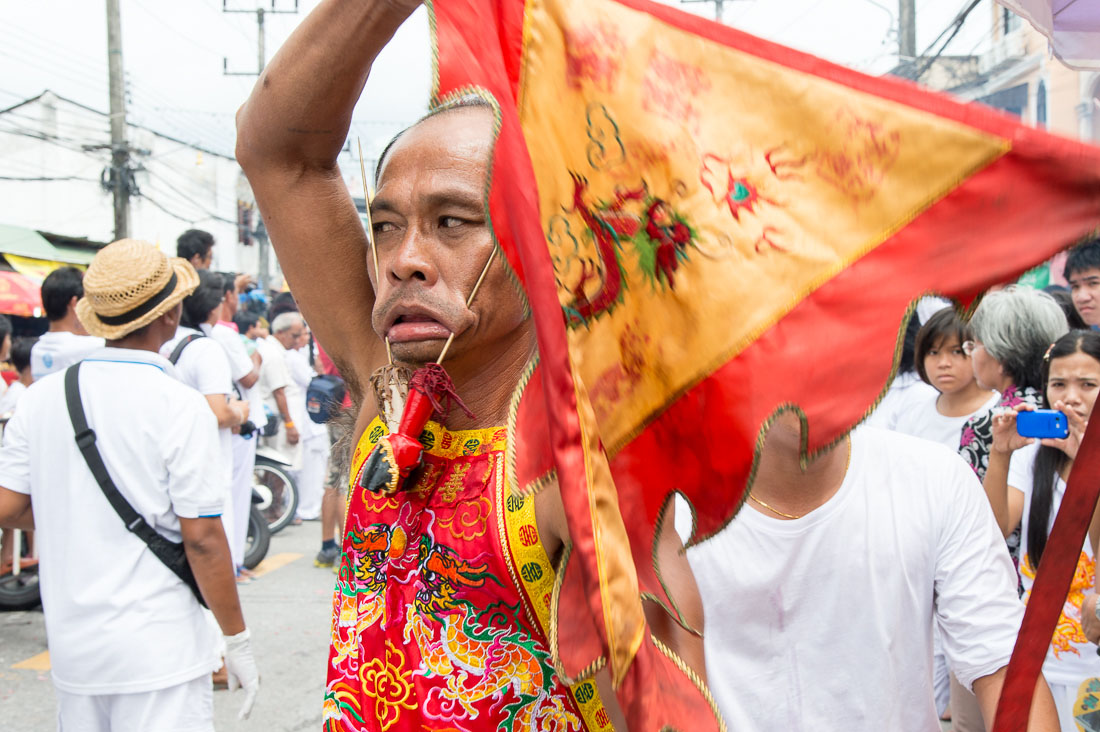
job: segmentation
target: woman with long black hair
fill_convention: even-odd
[[[993,440],[984,485],[998,523],[1006,535],[1021,521],[1020,570],[1026,602],[1076,458],[1078,447],[1100,391],[1100,333],[1076,329],[1055,341],[1042,361],[1043,407],[1065,412],[1070,430],[1067,438],[1034,440],[1019,436],[1016,427],[1017,412],[1034,410],[1025,404],[993,417]],[[1081,622],[1082,600],[1095,584],[1095,562],[1100,514],[1093,514],[1089,534],[1081,550],[1075,575],[1042,670],[1055,698],[1063,732],[1076,732],[1073,710],[1082,681],[1100,675],[1100,659],[1085,636]]]

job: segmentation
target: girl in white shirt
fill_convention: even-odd
[[[940,443],[955,451],[959,451],[962,428],[972,416],[993,407],[999,395],[994,391],[982,388],[975,379],[969,356],[963,350],[963,343],[973,338],[968,325],[960,319],[951,306],[940,310],[930,317],[917,334],[914,359],[917,372],[921,379],[937,391],[933,393],[919,392],[910,400],[901,414],[894,430]]]
[[[1044,358],[1042,373],[1045,386],[1043,407],[1065,412],[1070,429],[1068,438],[1034,440],[1019,436],[1016,427],[1017,412],[1034,410],[1029,404],[1018,405],[1014,411],[995,415],[993,422],[993,442],[984,486],[1003,533],[1022,520],[1020,572],[1027,601],[1052,526],[1060,506],[1084,431],[1100,390],[1100,333],[1076,329],[1057,340]],[[1087,679],[1100,676],[1100,662],[1095,647],[1087,641],[1081,625],[1081,607],[1084,595],[1094,587],[1099,512],[1093,515],[1091,528],[1082,547],[1073,581],[1042,670],[1055,698],[1063,732],[1077,732],[1073,708],[1079,705],[1080,686]]]
[[[960,451],[962,431],[965,425],[972,417],[993,407],[999,396],[995,391],[983,388],[976,382],[969,356],[963,350],[963,343],[974,338],[970,328],[957,314],[953,307],[948,306],[940,309],[929,317],[917,333],[914,352],[914,362],[919,379],[933,388],[926,391],[913,391],[899,415],[894,430],[939,443],[956,452]],[[955,727],[959,732],[975,732],[983,727],[980,708],[973,694],[956,682],[951,682],[939,635],[937,631],[934,635],[934,687],[938,710],[944,720],[948,698]]]

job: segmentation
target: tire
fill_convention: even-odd
[[[17,575],[10,570],[0,575],[0,610],[27,610],[37,607],[41,603],[39,587],[38,564],[36,560],[27,558],[28,550],[27,538],[25,533],[19,543],[17,554],[24,557],[21,561],[21,572]]]
[[[250,511],[244,558],[243,563],[247,569],[254,569],[265,557],[269,549],[271,533],[263,515],[256,506],[252,506]]]
[[[41,604],[37,566],[33,567],[24,567],[18,576],[8,573],[0,576],[0,610],[30,610]]]
[[[298,489],[295,481],[287,472],[284,467],[262,456],[257,456],[254,472],[254,484],[262,487],[258,492],[271,496],[271,501],[260,509],[272,534],[276,533],[289,524],[295,516],[298,504]]]

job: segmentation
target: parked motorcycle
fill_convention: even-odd
[[[291,463],[273,448],[261,444],[258,448],[254,472],[253,492],[261,498],[255,505],[263,516],[271,533],[276,533],[292,522],[296,513],[299,499],[297,485],[287,470]]]

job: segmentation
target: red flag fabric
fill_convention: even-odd
[[[654,541],[674,491],[693,505],[695,542],[720,530],[740,507],[766,425],[783,408],[803,415],[807,456],[838,442],[882,395],[896,367],[900,328],[920,296],[936,292],[968,305],[989,286],[1009,280],[1100,226],[1100,149],[1035,130],[990,109],[958,102],[896,79],[874,78],[645,0],[452,0],[432,7],[437,57],[436,103],[474,92],[494,103],[498,130],[488,199],[492,226],[535,317],[540,360],[516,408],[513,491],[530,492],[555,479],[560,488],[574,548],[563,581],[545,601],[573,611],[558,628],[556,658],[567,675],[607,663],[632,729],[710,729],[723,723],[701,720],[699,709],[714,703],[679,658],[650,635],[642,598],[683,621],[655,563]],[[587,607],[594,623],[577,622],[576,606]]]

